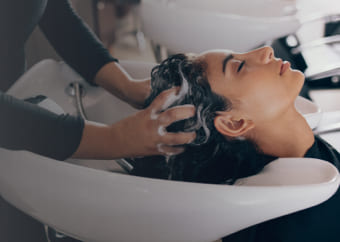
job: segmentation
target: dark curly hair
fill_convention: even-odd
[[[212,91],[206,76],[206,63],[197,60],[194,57],[182,54],[178,54],[172,56],[165,60],[159,65],[153,68],[151,75],[152,92],[146,101],[146,107],[164,90],[177,86],[181,86],[177,99],[166,107],[167,108],[178,105],[191,104],[196,107],[196,116],[185,120],[178,121],[167,127],[167,132],[196,132],[196,138],[192,143],[185,145],[185,152],[170,157],[158,156],[130,159],[134,167],[132,174],[142,176],[194,182],[211,183],[232,183],[238,178],[248,176],[259,172],[267,163],[276,158],[263,155],[256,145],[252,141],[244,139],[227,139],[217,131],[214,125],[214,120],[217,111],[223,111],[232,109],[232,103],[224,97],[217,94]]]

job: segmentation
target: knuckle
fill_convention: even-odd
[[[148,134],[149,132],[149,131],[154,129],[154,123],[152,122],[147,122],[145,126],[145,130]]]
[[[170,140],[171,144],[173,145],[177,145],[181,144],[181,141],[180,136],[176,135],[177,136],[173,136]]]
[[[179,133],[177,134],[175,134],[177,135],[173,137],[173,144],[180,145],[186,143],[186,140],[184,136],[182,135],[184,134]]]
[[[167,110],[167,117],[171,120],[176,120],[178,117],[178,110],[174,109],[171,109]]]
[[[167,137],[164,137],[164,143],[168,145],[172,145],[177,144],[176,141],[177,143],[177,139],[176,135],[172,134],[167,134]]]

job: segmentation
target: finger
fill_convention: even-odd
[[[174,122],[190,118],[194,116],[196,111],[194,106],[187,104],[189,105],[184,105],[173,107],[165,111],[160,114],[158,119],[162,125],[166,127],[173,123]]]
[[[162,144],[160,144],[156,147],[158,148],[158,152],[163,155],[176,155],[182,153],[185,149],[182,147],[174,147]]]
[[[178,93],[179,87],[174,87],[160,93],[154,100],[150,105],[150,108],[156,111],[161,111],[166,103],[167,102],[172,99],[175,98],[177,91]]]
[[[196,137],[196,133],[194,132],[180,132],[178,133],[165,133],[165,135],[163,135],[162,142],[163,144],[168,145],[179,145],[188,144],[194,141]]]

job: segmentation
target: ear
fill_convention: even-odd
[[[235,118],[229,114],[222,114],[215,117],[214,122],[215,128],[222,134],[226,136],[232,137],[236,137],[241,136],[251,129],[255,126],[252,120],[245,119],[243,118]]]

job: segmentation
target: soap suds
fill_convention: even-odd
[[[166,130],[161,124],[158,128],[158,133],[160,136],[164,136],[166,134]]]
[[[151,110],[150,119],[152,120],[156,120],[157,119],[159,115],[157,114],[155,109],[153,109]]]
[[[182,101],[187,93],[188,93],[189,87],[189,85],[187,79],[185,78],[183,73],[181,67],[179,67],[179,74],[181,75],[182,79],[182,84],[180,90],[177,95],[173,93],[171,94],[163,105],[162,107],[162,111],[163,111],[169,108],[169,107],[177,102],[178,103]]]

